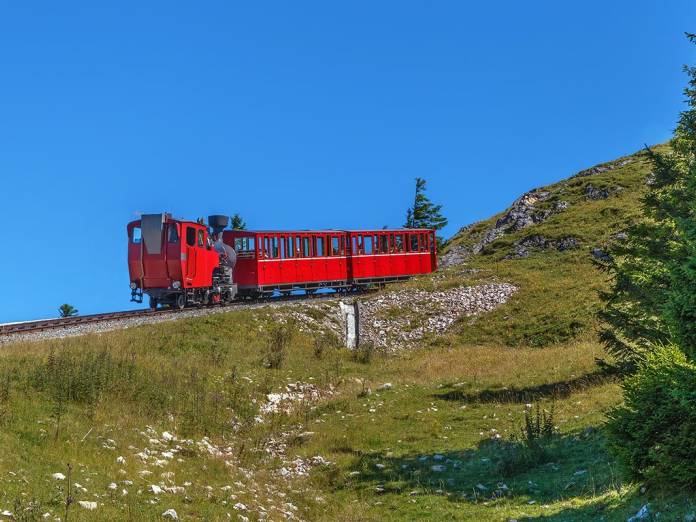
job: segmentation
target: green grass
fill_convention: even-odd
[[[642,490],[640,484],[626,483],[605,445],[602,427],[607,411],[620,401],[620,384],[597,368],[596,359],[605,356],[595,339],[597,292],[605,284],[588,254],[636,216],[647,167],[643,154],[624,167],[587,178],[575,178],[552,185],[552,200],[563,198],[571,207],[541,224],[502,238],[463,265],[399,285],[404,289],[439,290],[490,281],[515,283],[519,290],[508,303],[485,315],[459,320],[446,335],[427,337],[418,347],[396,354],[373,353],[368,363],[337,347],[329,334],[311,331],[279,309],[240,311],[63,340],[5,345],[0,353],[0,507],[14,512],[16,519],[39,520],[44,512],[64,520],[67,482],[53,479],[52,473],[71,474],[74,501],[98,501],[97,511],[87,511],[75,502],[69,508],[69,520],[157,520],[171,507],[185,520],[286,520],[427,520],[625,520],[646,503],[665,520],[679,520],[695,510],[687,497]],[[544,444],[543,458],[527,459],[518,440],[528,402],[553,410],[558,433]],[[570,232],[582,242],[579,250],[537,252],[525,259],[504,260],[515,241],[533,233],[559,239]],[[311,384],[322,392],[318,400],[300,400],[286,411],[262,415],[267,394],[281,392],[292,382]],[[269,335],[282,322],[291,337],[277,368],[268,368]],[[319,455],[330,463],[313,467],[308,476],[288,477],[282,470]],[[606,200],[588,202],[583,195],[586,185],[624,188]],[[450,244],[471,244],[491,225],[492,220],[468,228]],[[330,304],[303,306],[303,314],[318,323],[328,318]],[[185,489],[156,495],[147,490],[152,484]],[[153,443],[166,431],[178,436],[175,442]],[[403,311],[396,308],[383,311],[384,318],[399,318]],[[155,452],[146,462],[136,455],[146,450]],[[280,457],[265,450],[286,446]]]

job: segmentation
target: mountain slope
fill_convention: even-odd
[[[644,192],[651,167],[644,150],[634,154],[592,167],[554,184],[529,191],[514,202],[511,207],[487,220],[464,227],[447,243],[442,260],[445,276],[440,284],[452,285],[469,284],[475,280],[501,280],[519,287],[519,292],[506,304],[487,315],[474,320],[458,322],[444,341],[490,344],[544,346],[591,333],[596,325],[594,315],[598,302],[597,292],[605,285],[605,277],[593,264],[593,259],[605,255],[602,249],[608,243],[621,237],[621,231],[638,216],[641,196]],[[666,145],[658,145],[657,149],[664,150]]]

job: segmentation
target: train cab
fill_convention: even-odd
[[[145,214],[138,220],[132,221],[127,226],[128,240],[128,263],[132,301],[142,302],[144,293],[149,295],[151,308],[155,308],[160,304],[173,305],[182,308],[187,304],[205,299],[205,295],[200,293],[199,289],[212,289],[214,273],[220,264],[219,253],[215,250],[207,226],[201,223],[174,219],[168,214]]]

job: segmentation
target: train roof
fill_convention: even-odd
[[[320,234],[343,233],[374,233],[397,232],[432,232],[432,229],[414,228],[400,228],[398,229],[323,229],[319,230],[309,229],[269,230],[271,229],[259,230],[253,230],[225,229],[224,232],[230,232],[256,234],[305,234],[309,233]]]

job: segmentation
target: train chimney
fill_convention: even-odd
[[[229,220],[228,216],[222,215],[212,215],[208,217],[208,224],[212,231],[213,236],[216,237],[229,225]]]

